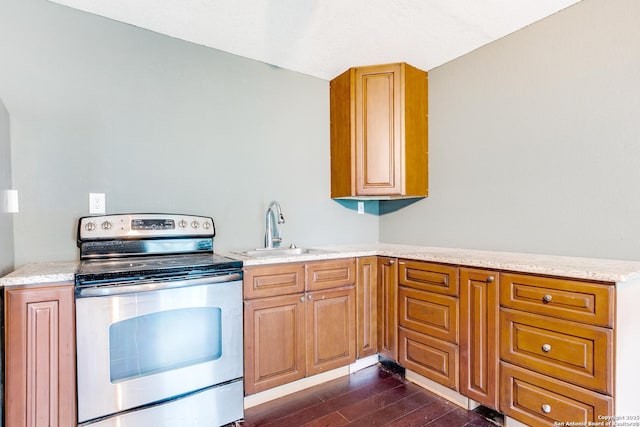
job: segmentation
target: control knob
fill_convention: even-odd
[[[96,224],[94,222],[90,221],[85,224],[85,230],[90,231],[94,231],[96,228]]]
[[[178,222],[178,226],[182,228],[185,228],[187,226],[187,222],[183,219],[182,219]]]
[[[209,229],[211,228],[211,224],[207,221],[206,220],[203,224],[203,228],[208,230]]]
[[[111,229],[112,227],[112,223],[109,221],[104,221],[101,225],[102,229],[107,230]]]
[[[191,226],[192,228],[196,229],[200,226],[199,225],[198,221],[194,221],[196,220],[192,221]]]

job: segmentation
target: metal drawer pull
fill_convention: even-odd
[[[494,276],[488,276],[486,280],[488,282],[486,283],[491,283],[495,280]]]
[[[308,294],[310,295],[307,296],[308,300],[312,300],[313,296],[312,298],[312,295]]]
[[[304,302],[305,300],[304,296],[303,295],[300,299],[301,302]]]
[[[547,303],[552,301],[552,297],[553,298],[551,294],[545,294],[543,297],[544,302],[548,302]]]
[[[543,404],[541,408],[544,413],[550,413],[552,409],[550,405],[546,404]]]
[[[542,347],[542,351],[546,353],[549,353],[547,352],[551,351],[551,345],[547,344],[544,344]]]

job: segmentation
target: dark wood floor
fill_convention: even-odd
[[[467,411],[405,380],[400,376],[378,365],[363,369],[353,374],[247,409],[244,422],[238,424],[244,427],[262,426],[293,427],[375,426],[484,427],[496,426],[474,411]]]

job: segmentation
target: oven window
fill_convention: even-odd
[[[221,355],[222,349],[221,309],[216,307],[198,307],[169,310],[140,316],[112,324],[109,329],[110,377],[112,383],[159,373],[218,359]]]

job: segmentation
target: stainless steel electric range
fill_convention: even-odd
[[[169,214],[118,214],[80,218],[78,226],[78,242],[81,264],[75,278],[77,346],[78,418],[79,425],[125,427],[214,426],[226,424],[243,418],[242,263],[213,253],[214,223],[210,217]]]

